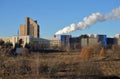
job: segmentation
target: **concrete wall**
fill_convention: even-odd
[[[81,47],[87,46],[88,44],[88,38],[81,38]]]
[[[93,45],[98,43],[97,38],[89,38],[89,45]]]
[[[81,38],[81,42],[80,40],[81,44],[81,47],[85,47],[85,46],[97,44],[98,42],[97,38],[92,36],[92,37],[85,38]]]
[[[120,38],[117,38],[117,45],[119,45],[120,47]]]

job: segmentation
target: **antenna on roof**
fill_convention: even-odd
[[[19,28],[17,34],[19,37]]]
[[[19,30],[18,28],[17,35],[17,43],[19,40]]]

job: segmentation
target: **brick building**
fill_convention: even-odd
[[[34,38],[39,38],[39,24],[38,26],[37,21],[32,20],[31,18],[27,17],[25,20],[25,24],[21,24],[20,27],[20,35],[23,36],[29,35],[30,36]]]

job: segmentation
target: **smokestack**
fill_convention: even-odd
[[[54,38],[56,38],[56,35],[54,35]]]
[[[100,13],[94,13],[89,16],[84,18],[83,21],[78,23],[79,24],[73,24],[75,23],[71,24],[69,25],[71,26],[68,26],[62,29],[55,33],[55,35],[59,35],[67,33],[78,30],[83,30],[90,26],[91,26],[96,23],[99,22],[101,22],[109,20],[119,20],[120,18],[120,7],[119,7],[115,9],[114,9],[109,13],[105,15]]]

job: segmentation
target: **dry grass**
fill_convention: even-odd
[[[87,46],[82,48],[81,52],[80,53],[80,58],[83,60],[91,60],[95,58],[104,57],[105,53],[105,51],[103,47],[102,48],[101,44],[98,43],[98,44]]]
[[[89,58],[93,57],[93,48],[89,46],[87,47],[82,48],[81,52],[80,53],[80,58],[85,59],[91,59]]]
[[[103,56],[105,56],[105,52],[104,48],[101,48],[99,56],[105,57]]]
[[[114,54],[113,51],[114,50],[107,50],[101,49],[101,53],[102,52],[100,56],[104,56],[106,58],[102,59],[97,59],[99,56],[100,52],[100,47],[92,47],[91,46],[83,48],[81,52],[86,52],[84,53],[76,52],[66,53],[68,52],[50,53],[37,53],[33,52],[28,56],[23,56],[25,55],[19,56],[11,56],[9,57],[5,55],[0,55],[0,78],[5,79],[113,79],[115,76],[115,79],[119,78],[117,77],[120,77],[120,64],[119,60],[120,58],[119,54],[118,57],[117,54],[119,53]],[[89,60],[83,61],[81,58],[81,57],[86,59],[87,58]],[[116,59],[115,61],[116,57],[114,57],[112,56],[117,56],[117,61]],[[89,61],[90,60],[94,58],[95,60]],[[0,52],[0,54],[5,54],[1,52]],[[96,62],[96,58],[97,60]]]

